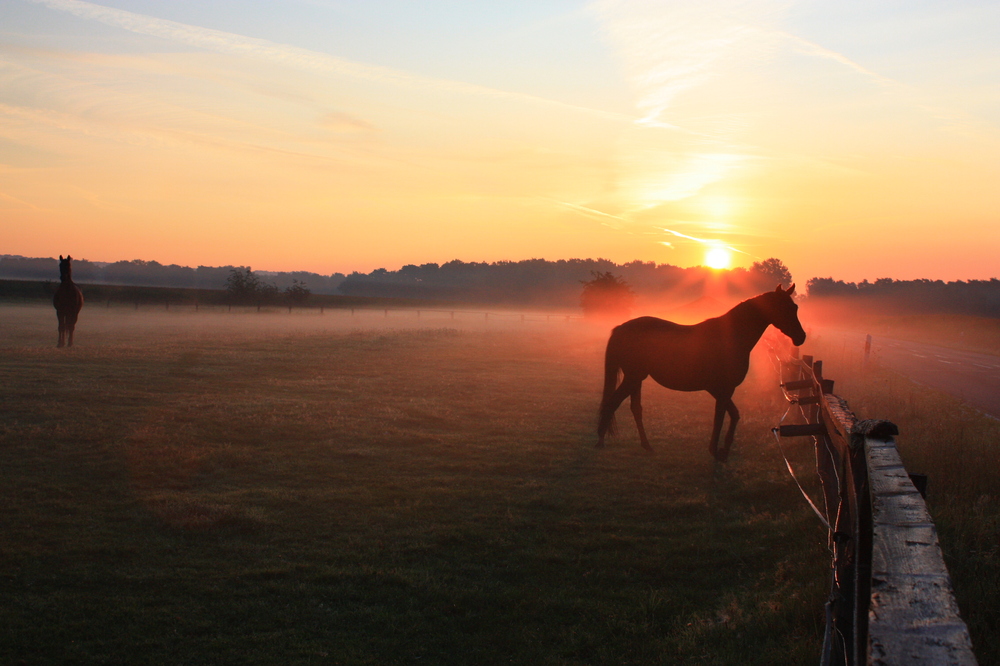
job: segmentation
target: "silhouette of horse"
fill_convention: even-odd
[[[57,347],[72,346],[75,326],[84,301],[82,292],[72,280],[71,256],[67,255],[65,259],[60,255],[60,276],[61,282],[53,298],[53,303],[57,313],[59,337]]]
[[[741,302],[725,314],[694,325],[682,325],[653,317],[640,317],[624,323],[613,329],[606,348],[604,390],[599,412],[598,447],[603,447],[606,434],[615,432],[614,413],[628,395],[642,446],[651,451],[642,421],[641,388],[643,380],[649,376],[666,388],[683,391],[705,390],[716,399],[714,426],[708,451],[720,462],[726,462],[740,415],[731,398],[737,386],[742,383],[748,371],[750,353],[769,325],[774,325],[797,346],[805,341],[806,335],[797,317],[798,306],[792,300],[795,284],[784,291],[779,284],[776,289]],[[722,449],[717,446],[726,412],[731,417]],[[624,377],[616,389],[620,372]]]

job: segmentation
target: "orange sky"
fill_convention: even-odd
[[[90,3],[73,0],[0,0],[0,254],[76,256],[102,262],[137,258],[184,265],[249,265],[262,270],[363,271],[412,263],[603,257],[622,262],[638,259],[685,266],[704,263],[708,249],[730,248],[735,266],[779,256],[801,282],[811,277],[968,279],[996,277],[1000,245],[1000,9],[973,3],[924,3],[873,9],[860,4],[761,1],[681,3],[559,1],[503,4],[309,1],[254,4],[149,0]]]

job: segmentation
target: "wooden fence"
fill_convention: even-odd
[[[934,526],[922,495],[927,478],[906,473],[895,445],[896,426],[888,421],[857,420],[845,400],[833,394],[833,381],[823,378],[822,362],[794,355],[781,361],[781,387],[788,401],[799,408],[804,424],[776,426],[775,435],[779,437],[809,436],[814,438],[817,470],[824,493],[820,504],[803,494],[829,528],[828,544],[832,553],[830,598],[826,605],[827,624],[821,660],[822,665],[976,665],[968,630],[960,616]]]

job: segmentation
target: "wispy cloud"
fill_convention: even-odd
[[[332,131],[340,133],[364,133],[377,131],[376,127],[367,121],[342,112],[332,112],[327,114],[321,119],[320,124],[324,127]]]
[[[691,3],[666,3],[613,0],[603,0],[592,5],[600,18],[608,40],[617,50],[638,97],[636,102],[641,114],[640,123],[655,127],[692,130],[672,119],[667,112],[683,94],[709,84],[743,63],[758,61],[767,57],[775,48],[776,35],[760,27],[785,4],[774,0],[758,0],[751,2],[737,0]]]
[[[900,85],[897,81],[881,75],[863,66],[844,55],[789,33],[775,30],[774,34],[785,40],[798,51],[804,54],[821,58],[838,63],[859,74],[865,78],[883,85],[891,87],[896,87]]]
[[[584,217],[599,222],[601,226],[628,233],[632,233],[630,228],[635,226],[635,222],[626,216],[608,213],[590,206],[544,197],[538,197],[539,200],[544,201],[547,205],[552,204],[572,211]]]
[[[36,205],[0,191],[0,208],[21,207],[34,211],[39,212],[46,210]],[[10,204],[9,206],[1,204]]]
[[[728,249],[728,250],[750,256],[754,256],[750,253],[745,251],[724,243],[721,239],[713,239],[699,238],[670,229],[661,227],[660,230],[679,238],[701,244]],[[668,241],[660,241],[661,244],[672,248],[673,244]]]
[[[189,46],[227,54],[263,60],[305,70],[330,73],[362,80],[409,88],[427,89],[464,94],[508,99],[530,104],[547,106],[618,121],[631,121],[629,117],[616,113],[575,105],[522,93],[506,91],[484,86],[423,76],[391,68],[355,62],[309,50],[265,40],[144,15],[77,0],[30,0],[35,3],[82,18],[96,21],[136,33],[157,37]]]

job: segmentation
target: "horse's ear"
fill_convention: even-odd
[[[783,293],[783,290],[780,283],[776,286],[775,292]]]
[[[787,295],[792,295],[795,289],[795,285],[793,282],[792,284],[786,291]]]
[[[60,261],[63,261],[63,258],[61,254],[59,257]]]

